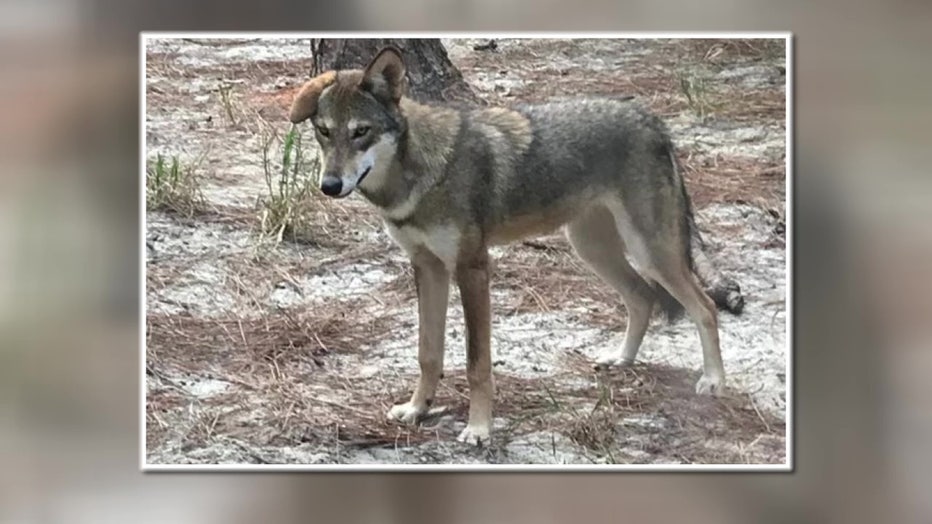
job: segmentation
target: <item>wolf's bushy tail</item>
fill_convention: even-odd
[[[697,275],[705,291],[714,302],[719,309],[725,310],[737,315],[743,311],[744,297],[736,281],[724,275],[709,257],[703,240],[696,224],[690,197],[687,190],[671,139],[667,136],[667,149],[682,193],[684,229],[687,233],[684,248],[690,269]],[[661,309],[669,320],[674,320],[684,313],[684,307],[661,286],[655,283],[653,285]]]
[[[705,246],[696,229],[691,239],[693,255],[693,270],[698,277],[705,291],[714,302],[719,309],[725,310],[737,315],[743,311],[744,303],[744,298],[739,285],[735,280],[723,275],[719,269],[712,263],[705,250]]]

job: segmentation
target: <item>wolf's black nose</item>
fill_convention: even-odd
[[[340,194],[342,189],[342,182],[340,178],[336,177],[324,177],[321,184],[321,191],[325,194],[329,196],[336,196]]]

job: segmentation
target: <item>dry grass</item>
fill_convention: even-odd
[[[339,428],[338,440],[343,443],[374,437],[370,426],[386,425],[381,409],[370,409],[367,398],[335,400],[344,394],[354,398],[369,381],[352,381],[331,368],[331,356],[355,353],[388,336],[402,324],[398,310],[368,317],[363,321],[351,321],[361,309],[374,310],[385,298],[365,295],[349,300],[334,301],[326,307],[270,308],[259,299],[270,282],[248,277],[241,266],[231,282],[250,303],[263,306],[265,313],[249,319],[233,314],[219,318],[204,318],[188,314],[148,314],[147,319],[147,372],[161,386],[150,393],[147,411],[152,430],[149,441],[167,438],[166,430],[170,425],[160,421],[160,414],[182,405],[194,405],[209,413],[223,407],[225,415],[210,424],[211,432],[219,435],[248,437],[249,442],[297,442],[329,435],[330,428]],[[230,393],[203,400],[189,394],[170,377],[190,377],[194,380],[218,380],[231,385]],[[182,437],[187,446],[203,446],[205,429],[193,429]],[[244,413],[262,412],[261,419],[245,423],[229,409]],[[253,269],[253,277],[260,277],[262,260],[242,264]],[[338,263],[338,259],[317,261],[317,269]]]
[[[778,210],[782,216],[785,200],[785,164],[772,162],[764,164],[746,159],[716,156],[697,158],[689,157],[688,153],[680,152],[679,158],[693,203],[697,207],[703,207],[713,202],[750,204],[768,210]]]
[[[682,54],[694,60],[713,64],[719,67],[745,61],[775,61],[782,60],[785,56],[785,41],[781,39],[686,39],[676,41],[676,45]]]
[[[407,446],[455,437],[452,427],[435,427],[431,418],[417,428],[404,427],[386,420],[384,414],[392,404],[405,400],[407,392],[396,389],[415,380],[413,375],[387,381],[385,377],[352,378],[330,368],[332,353],[356,351],[360,342],[369,339],[360,332],[378,327],[369,325],[342,341],[328,328],[329,320],[297,314],[258,321],[151,318],[147,322],[150,335],[147,368],[161,386],[150,392],[147,412],[150,422],[150,445],[156,444],[170,425],[163,420],[164,413],[185,405],[198,405],[197,415],[190,421],[183,445],[199,448],[216,435],[243,438],[256,445],[294,446],[303,443],[351,448]],[[499,374],[496,378],[497,414],[510,422],[493,451],[528,433],[543,431],[561,433],[586,450],[593,460],[611,462],[642,460],[630,456],[632,448],[657,456],[675,456],[686,462],[704,463],[782,461],[773,450],[754,447],[760,442],[783,437],[784,423],[759,411],[746,398],[710,399],[696,396],[692,390],[695,373],[674,368],[642,365],[608,374],[595,374],[588,360],[576,353],[567,353],[564,372],[539,380]],[[467,414],[468,389],[465,374],[460,370],[445,377],[435,403],[446,408],[444,412],[462,420]],[[196,399],[168,375],[207,378],[229,383],[234,392],[204,400]],[[629,426],[645,419],[658,427],[631,433]],[[709,447],[709,441],[736,443],[735,447]],[[258,412],[262,414],[251,422],[245,415]]]
[[[652,42],[650,53],[613,63],[614,67],[591,69],[584,61],[583,43],[561,40],[534,46],[511,45],[502,47],[500,52],[486,53],[465,59],[460,68],[465,72],[485,73],[499,71],[518,76],[526,81],[509,90],[496,90],[483,93],[490,103],[511,104],[517,102],[541,102],[553,97],[577,95],[581,92],[606,95],[636,95],[663,117],[675,116],[687,109],[740,121],[758,121],[762,118],[783,121],[784,95],[774,90],[762,89],[750,91],[737,89],[710,78],[715,72],[738,63],[782,63],[786,46],[783,40],[723,39],[671,39]],[[576,64],[555,69],[551,59],[553,55],[579,60]],[[622,40],[618,45],[637,47],[642,44],[636,41]]]
[[[508,289],[510,300],[494,304],[494,313],[498,315],[511,315],[525,313],[550,313],[562,310],[569,304],[589,304],[586,321],[610,329],[619,329],[625,326],[625,312],[618,307],[621,303],[619,297],[610,287],[606,286],[573,254],[572,249],[562,235],[554,235],[514,246],[500,259],[496,261],[492,269],[492,286],[497,289]]]

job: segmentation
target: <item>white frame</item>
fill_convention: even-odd
[[[139,292],[140,300],[139,410],[140,444],[140,469],[145,472],[171,471],[222,472],[270,472],[274,471],[341,472],[427,471],[546,472],[793,472],[795,467],[793,452],[794,437],[793,306],[792,270],[794,226],[792,213],[794,164],[793,137],[793,75],[793,36],[791,32],[515,32],[509,33],[459,32],[216,32],[142,32],[139,39],[140,153],[139,216],[141,229],[139,246],[140,272]],[[146,45],[149,38],[312,38],[316,37],[347,38],[596,38],[673,39],[721,38],[766,39],[783,38],[786,42],[786,237],[786,330],[789,347],[786,353],[786,374],[787,378],[786,463],[753,465],[735,464],[706,465],[696,464],[565,465],[545,464],[471,464],[451,465],[429,464],[204,464],[147,464],[146,459],[146,388],[145,384],[146,264],[145,234],[146,230],[145,172],[146,168]]]

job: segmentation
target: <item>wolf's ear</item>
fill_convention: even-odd
[[[295,98],[291,106],[289,118],[291,122],[297,124],[313,116],[316,111],[319,98],[323,90],[335,81],[336,75],[335,71],[328,71],[316,77],[304,84]]]
[[[389,46],[382,49],[370,63],[364,71],[361,86],[374,94],[388,97],[396,103],[400,100],[404,93],[406,85],[406,70],[403,58],[400,50],[393,46]]]

